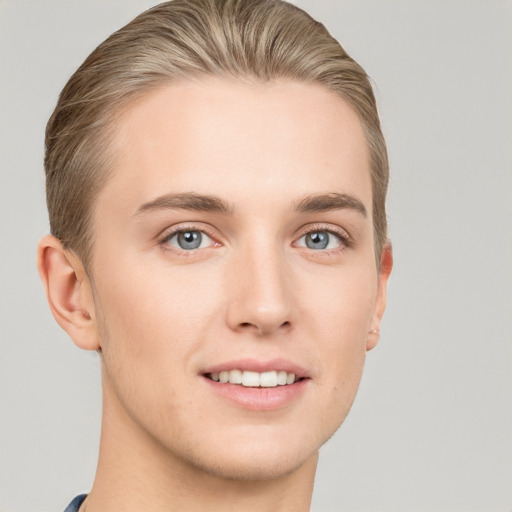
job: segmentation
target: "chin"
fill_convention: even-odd
[[[306,463],[314,459],[315,463],[318,453],[317,449],[308,455],[302,454],[295,454],[292,456],[282,457],[278,460],[268,452],[256,454],[247,454],[246,456],[233,458],[231,457],[214,460],[196,460],[195,465],[206,473],[212,476],[228,480],[249,481],[260,481],[277,480],[285,477],[295,472]]]
[[[270,428],[248,430],[236,433],[232,432],[226,436],[218,436],[216,442],[212,442],[213,434],[208,440],[208,445],[195,445],[194,449],[185,454],[181,454],[185,462],[209,475],[219,478],[230,480],[249,481],[264,481],[281,479],[295,472],[305,465],[310,464],[316,465],[319,447],[337,430],[337,425],[327,431],[319,432],[307,432],[295,427],[295,435],[288,432],[278,434]]]

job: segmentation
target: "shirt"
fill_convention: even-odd
[[[78,512],[79,508],[87,496],[87,494],[83,494],[74,498],[65,510],[64,512]]]

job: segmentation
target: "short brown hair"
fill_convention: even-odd
[[[280,0],[176,0],[158,5],[144,12],[97,47],[72,76],[62,91],[55,109],[47,125],[45,162],[47,198],[51,231],[65,246],[78,254],[86,265],[90,261],[93,242],[91,219],[95,199],[113,168],[113,156],[109,150],[114,118],[128,102],[154,88],[174,80],[209,75],[245,80],[267,81],[280,78],[321,84],[348,101],[362,122],[369,148],[373,201],[373,223],[377,262],[387,237],[385,202],[389,172],[386,145],[382,134],[374,95],[367,74],[345,51],[323,26],[299,8]]]

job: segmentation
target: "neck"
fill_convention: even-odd
[[[93,487],[82,509],[88,512],[146,512],[165,512],[189,510],[208,510],[212,512],[230,510],[242,510],[248,512],[271,512],[292,510],[298,512],[309,511],[318,456],[317,451],[301,466],[290,473],[266,480],[243,480],[229,479],[209,473],[170,452],[132,420],[118,401],[104,394],[104,404],[100,450],[97,471]]]

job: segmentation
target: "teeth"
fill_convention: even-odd
[[[286,385],[287,383],[287,372],[283,371],[278,371],[277,374],[277,384],[280,385]]]
[[[229,382],[233,384],[242,384],[243,380],[243,376],[242,371],[234,369],[236,370],[231,370],[229,373]]]
[[[271,371],[267,372],[261,373],[260,378],[260,386],[263,387],[276,387],[277,385],[277,375],[276,371]]]
[[[242,371],[238,369],[227,371],[222,371],[218,373],[211,373],[210,378],[215,381],[222,383],[240,384],[246,387],[273,387],[292,384],[296,381],[296,375],[293,373],[288,373],[285,371],[269,371],[260,373],[251,371]]]
[[[242,385],[248,387],[259,387],[260,385],[260,374],[257,372],[248,371],[244,371],[243,373],[242,380]]]

